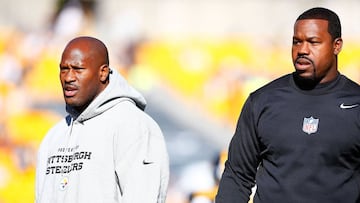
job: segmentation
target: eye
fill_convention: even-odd
[[[322,43],[321,39],[317,37],[311,37],[313,38],[309,38],[307,41],[312,45],[317,45]]]
[[[312,44],[315,45],[322,43],[320,41],[314,40],[309,42]]]
[[[301,43],[300,40],[294,39],[293,39],[292,43],[293,45],[297,45]]]
[[[64,72],[69,70],[69,68],[64,66],[60,66],[60,72]]]
[[[74,70],[79,71],[84,69],[85,68],[79,67],[73,67]]]

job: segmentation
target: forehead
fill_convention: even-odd
[[[300,34],[313,35],[317,36],[318,35],[330,34],[328,32],[328,22],[327,20],[319,19],[304,19],[296,21],[294,28],[294,35]]]
[[[71,46],[67,47],[66,47],[62,54],[61,63],[63,65],[70,65],[68,64],[75,65],[81,65],[84,63],[85,63],[87,57],[86,52],[80,48]]]

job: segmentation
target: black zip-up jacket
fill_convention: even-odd
[[[301,90],[295,84],[293,74],[288,74],[274,81],[252,93],[245,103],[238,121],[235,133],[231,141],[229,149],[229,155],[221,181],[216,199],[216,203],[248,203],[251,188],[256,184],[256,191],[253,203],[360,203],[360,89],[359,85],[340,74],[334,81],[325,84],[321,84],[310,90]]]

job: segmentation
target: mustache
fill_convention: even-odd
[[[77,85],[73,84],[64,84],[63,87],[64,90],[70,90],[68,89],[74,90],[75,89],[79,89],[79,87]]]
[[[314,65],[314,63],[312,59],[308,58],[308,57],[303,55],[299,55],[296,59],[295,62],[296,64],[299,60],[303,59],[307,59],[306,60],[310,61],[311,64]]]

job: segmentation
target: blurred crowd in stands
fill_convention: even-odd
[[[92,4],[78,4],[82,2],[91,2],[91,1],[59,1],[58,8],[53,17],[49,18],[49,25],[42,30],[34,32],[24,31],[15,27],[0,27],[0,186],[0,203],[13,203],[32,202],[34,197],[34,184],[36,157],[36,151],[42,138],[48,129],[64,115],[63,103],[58,76],[58,67],[60,52],[68,40],[75,36],[82,35],[90,35],[101,36],[93,27]],[[237,35],[230,37],[219,38],[205,37],[200,38],[188,36],[181,39],[141,39],[119,47],[110,46],[110,53],[115,53],[111,58],[111,66],[119,70],[132,84],[142,91],[148,91],[153,85],[160,85],[174,92],[188,105],[194,105],[221,125],[225,125],[234,130],[236,120],[244,100],[251,91],[271,80],[275,77],[293,70],[290,58],[290,44],[285,47],[272,46],[262,47],[252,43],[255,39]],[[360,81],[359,65],[360,41],[348,41],[344,38],[346,49],[340,56],[340,70],[345,74],[358,82]],[[216,182],[220,174],[216,174],[213,188],[203,191],[194,191],[189,199],[194,199],[202,194],[212,198],[216,189]],[[223,164],[226,153],[222,152],[216,165]],[[169,202],[180,202],[169,196]],[[66,2],[75,3],[65,5]],[[216,168],[218,173],[222,170]]]

